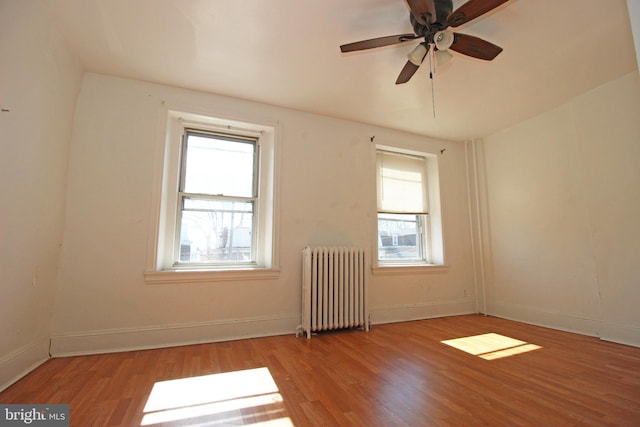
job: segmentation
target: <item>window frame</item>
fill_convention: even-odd
[[[192,127],[185,127],[182,138],[179,183],[176,206],[176,218],[173,263],[173,268],[209,268],[257,266],[256,255],[258,239],[258,233],[256,233],[258,226],[260,200],[259,189],[260,163],[260,139],[255,136],[248,137],[230,133],[208,131]],[[182,232],[181,227],[183,212],[185,210],[184,203],[186,199],[251,202],[252,206],[252,221],[251,251],[250,260],[246,262],[229,263],[219,262],[184,262],[180,261]],[[250,197],[234,196],[221,194],[199,193],[193,193],[185,191],[187,168],[188,135],[194,135],[208,137],[215,137],[239,143],[253,144],[252,194]]]
[[[224,281],[273,279],[279,277],[278,200],[277,195],[279,183],[278,177],[280,134],[279,121],[267,122],[246,117],[231,119],[207,110],[196,112],[192,109],[172,108],[163,104],[157,137],[152,198],[153,209],[149,225],[149,241],[147,247],[147,262],[144,274],[145,283],[152,284],[175,283],[194,283]],[[185,128],[221,134],[231,134],[246,138],[258,139],[257,147],[258,175],[254,178],[257,184],[258,201],[254,213],[256,224],[252,238],[256,240],[254,264],[223,264],[219,265],[203,264],[173,265],[176,254],[176,230],[179,206],[177,197],[181,172],[183,135]]]
[[[380,257],[380,250],[378,245],[377,257],[378,264],[382,266],[396,266],[422,264],[430,264],[430,254],[428,242],[429,224],[429,214],[409,214],[393,214],[410,217],[414,215],[416,226],[416,249],[419,257],[406,259],[384,259]],[[380,238],[380,215],[384,215],[388,213],[377,211],[377,222],[376,227],[378,240]],[[389,221],[389,219],[381,219],[385,220]]]

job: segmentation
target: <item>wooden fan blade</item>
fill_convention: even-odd
[[[493,59],[504,50],[500,47],[477,37],[464,34],[454,33],[454,43],[448,48],[459,53],[476,58],[489,61]]]
[[[409,6],[413,15],[418,22],[424,25],[427,25],[437,21],[437,15],[434,0],[406,0]]]
[[[427,43],[423,43],[415,47],[414,50],[408,55],[409,59],[403,68],[396,81],[396,84],[402,84],[408,82],[418,69],[431,49],[431,45],[425,44]]]
[[[492,10],[509,0],[470,0],[454,11],[448,16],[446,21],[449,26],[453,27],[457,27],[478,17]]]
[[[340,47],[341,52],[349,52],[369,49],[391,45],[401,43],[410,40],[415,40],[418,36],[410,33],[408,34],[403,34],[376,38],[342,45]]]
[[[407,61],[401,72],[398,77],[395,83],[398,84],[402,84],[408,82],[411,78],[416,72],[419,68],[420,67],[416,65],[411,62],[412,61]]]
[[[401,71],[396,81],[396,84],[402,84],[408,82],[416,72],[420,66],[431,49],[431,45],[426,45],[428,44],[424,43],[415,47],[412,52],[408,55],[409,59]]]

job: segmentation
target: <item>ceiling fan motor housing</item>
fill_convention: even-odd
[[[415,34],[421,37],[424,37],[427,43],[433,43],[435,33],[444,29],[448,26],[446,22],[447,17],[453,12],[453,4],[452,0],[435,0],[435,5],[437,17],[436,21],[428,25],[424,25],[416,20],[412,13],[410,16],[410,21],[413,27]]]
[[[447,18],[453,11],[453,0],[435,0],[435,5],[437,17],[437,22],[444,26]]]

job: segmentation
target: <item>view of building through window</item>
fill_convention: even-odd
[[[417,260],[421,259],[420,243],[419,234],[419,218],[417,215],[403,214],[378,214],[378,254],[380,260]]]

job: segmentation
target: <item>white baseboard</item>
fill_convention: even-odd
[[[591,336],[601,337],[601,320],[594,318],[552,311],[536,307],[494,301],[487,304],[487,314],[498,317],[534,325]]]
[[[41,337],[19,348],[6,356],[0,358],[0,391],[4,390],[43,363],[49,359],[49,337]]]
[[[402,304],[393,306],[377,307],[370,308],[372,324],[379,324],[418,320],[441,317],[469,314],[476,313],[475,299],[461,299],[459,300],[433,302],[427,302],[411,304]]]
[[[622,344],[640,347],[640,327],[632,325],[608,322],[603,322],[602,327],[602,334],[601,339]]]
[[[51,353],[53,357],[57,357],[118,352],[168,347],[251,338],[289,334],[295,334],[296,328],[300,322],[300,315],[283,315],[274,316],[227,320],[188,324],[166,325],[150,327],[102,330],[65,334],[51,335]]]

